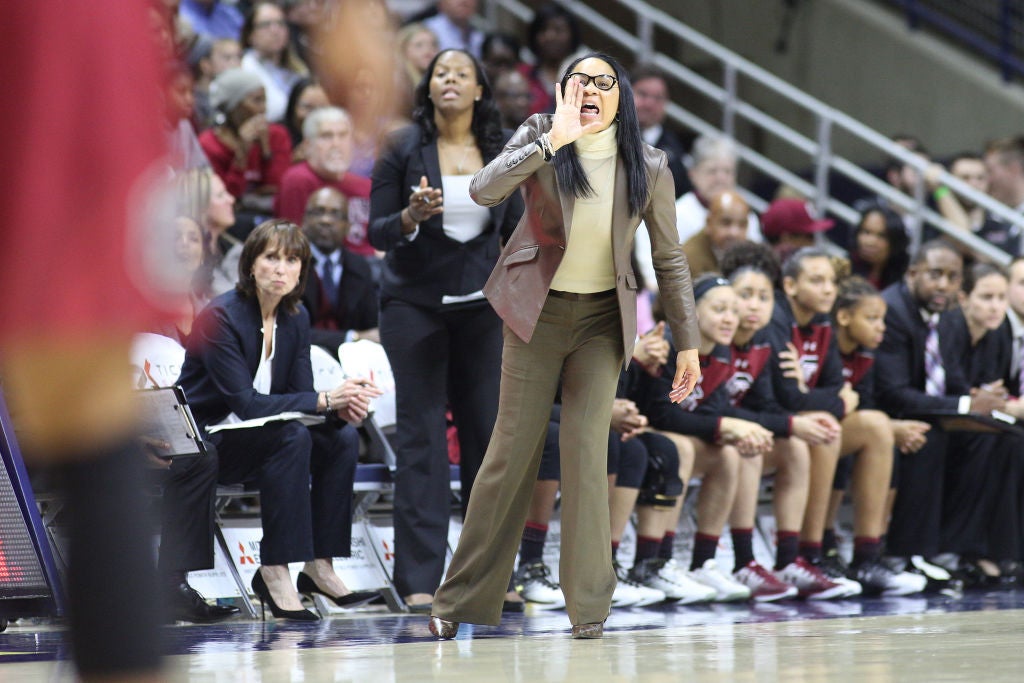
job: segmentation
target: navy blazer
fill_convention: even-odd
[[[887,304],[885,319],[886,328],[882,343],[876,351],[876,401],[883,410],[894,417],[921,415],[938,410],[957,410],[960,396],[968,393],[969,387],[962,365],[958,337],[948,312],[941,315],[939,328],[940,350],[946,374],[946,396],[930,396],[925,393],[925,369],[924,354],[928,328],[905,281],[900,281],[883,290],[882,295]]]
[[[308,314],[303,306],[294,315],[278,310],[276,323],[277,327],[270,395],[259,394],[252,386],[263,348],[262,318],[257,298],[246,298],[234,290],[214,298],[197,318],[186,348],[186,355],[178,381],[184,390],[200,430],[221,421],[233,412],[243,420],[272,415],[288,411],[316,413],[318,395],[314,390],[310,354],[310,326]]]
[[[421,176],[426,176],[431,187],[442,188],[442,180],[436,141],[425,136],[417,123],[396,132],[374,166],[368,239],[375,248],[386,251],[381,284],[381,302],[393,298],[432,308],[440,307],[442,296],[469,294],[482,289],[497,261],[502,245],[513,232],[524,210],[523,197],[516,191],[505,201],[490,208],[490,224],[479,236],[465,243],[450,238],[443,230],[443,212],[421,223],[416,238],[410,241],[401,233],[401,211],[407,207],[413,186],[419,186]],[[512,131],[503,131],[503,144],[509,139]],[[486,165],[493,156],[482,159]]]
[[[312,328],[311,335],[312,342],[329,350],[333,356],[337,353],[339,345],[344,342],[347,332],[353,330],[358,331],[378,328],[379,295],[378,288],[366,259],[343,248],[340,255],[342,275],[338,291],[338,303],[332,308],[327,300],[316,268],[311,266],[302,300],[310,316]]]

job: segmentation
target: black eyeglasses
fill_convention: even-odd
[[[586,86],[592,81],[599,90],[608,91],[617,85],[617,78],[608,74],[601,74],[592,76],[581,72],[575,72],[569,74],[568,78],[577,80],[581,85]]]

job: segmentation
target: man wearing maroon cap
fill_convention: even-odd
[[[816,220],[810,215],[806,201],[795,198],[776,199],[761,216],[762,234],[783,261],[790,254],[803,247],[815,245],[815,234],[830,229],[835,223],[830,219]]]

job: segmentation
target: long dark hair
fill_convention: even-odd
[[[628,206],[632,215],[640,215],[647,203],[650,195],[647,171],[643,159],[644,144],[641,137],[632,89],[625,69],[612,57],[604,53],[592,52],[575,59],[567,68],[560,81],[563,96],[569,76],[580,62],[589,58],[601,59],[611,66],[618,80],[619,100],[617,119],[618,124],[616,139],[619,155],[625,167],[627,178]],[[573,145],[566,145],[558,150],[553,160],[560,191],[578,198],[592,196],[594,191],[582,167]]]
[[[879,283],[882,288],[899,281],[904,275],[908,267],[910,258],[908,251],[909,247],[909,239],[902,218],[892,210],[881,205],[873,204],[863,210],[860,221],[854,231],[849,249],[853,271],[858,274],[863,275],[868,274],[870,267],[861,260],[857,247],[857,237],[861,231],[868,216],[873,213],[881,214],[885,224],[885,237],[889,246],[889,256],[880,274]]]
[[[436,63],[442,55],[452,52],[459,52],[469,57],[472,62],[478,83],[482,88],[480,99],[474,102],[471,130],[485,163],[496,157],[502,148],[503,139],[501,125],[501,115],[495,103],[492,89],[480,62],[469,52],[459,49],[447,49],[439,52],[431,61],[415,90],[413,119],[420,127],[426,140],[435,140],[437,136],[437,128],[434,120],[435,110],[433,102],[429,99],[429,86]]]

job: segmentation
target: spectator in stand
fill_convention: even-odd
[[[242,208],[252,213],[269,212],[283,174],[290,164],[291,146],[287,130],[283,126],[267,122],[265,90],[262,82],[257,75],[240,68],[226,70],[216,78],[211,86],[211,103],[217,112],[217,124],[200,135],[199,140],[205,154],[230,193],[239,201]],[[243,231],[251,229],[251,216],[247,225],[242,225]]]
[[[895,157],[889,157],[884,161],[882,175],[883,179],[896,190],[914,198],[922,178],[921,172],[913,165]],[[876,195],[854,202],[854,208],[863,213],[863,207],[879,205],[890,209],[900,216],[909,235],[913,235],[924,227],[919,219],[902,206],[881,195]],[[931,156],[917,137],[905,134],[898,134],[891,137],[894,143],[906,149],[919,159],[926,168],[929,164]],[[850,243],[849,226],[845,224],[840,224],[829,232],[829,238],[837,244],[846,244]],[[925,203],[929,202],[934,198],[928,194],[927,182],[925,182]]]
[[[762,232],[766,241],[772,246],[781,261],[785,262],[790,255],[801,249],[815,245],[815,234],[829,230],[835,223],[830,219],[815,219],[810,215],[808,204],[805,200],[796,198],[782,198],[772,202],[762,216]]]
[[[240,40],[245,52],[242,58],[241,66],[259,77],[265,89],[267,120],[277,123],[283,121],[289,94],[294,86],[300,79],[309,75],[309,68],[299,57],[290,41],[290,33],[282,8],[274,2],[262,1],[254,4],[243,25]]]
[[[445,428],[445,406],[450,403],[459,438],[463,506],[471,499],[472,486],[493,428],[497,407],[502,337],[501,321],[481,291],[497,260],[501,243],[509,238],[523,211],[519,192],[490,209],[476,206],[468,191],[473,174],[499,154],[511,134],[502,131],[489,84],[477,59],[463,50],[444,50],[435,57],[416,90],[416,122],[396,133],[374,170],[371,198],[370,241],[385,253],[381,289],[380,336],[394,372],[397,394],[397,470],[395,476],[395,586],[410,609],[428,612],[444,569],[450,506],[449,464]]]
[[[285,12],[290,38],[290,43],[295,55],[304,63],[308,65],[314,64],[321,56],[315,37],[316,31],[322,24],[326,14],[329,10],[328,4],[322,0],[279,0],[279,4]]]
[[[1019,211],[1024,211],[1024,135],[1015,137],[998,139],[990,142],[986,145],[984,159],[989,178],[989,191],[994,198]]]
[[[519,70],[529,79],[532,96],[529,113],[551,113],[556,108],[551,85],[559,80],[562,74],[563,64],[582,47],[582,34],[578,21],[571,12],[558,3],[547,2],[535,11],[533,20],[527,30],[527,44],[533,55],[534,63],[520,65]]]
[[[178,179],[179,205],[183,214],[195,220],[203,231],[204,254],[201,267],[196,276],[195,288],[197,296],[204,300],[233,288],[237,278],[237,259],[228,263],[225,254],[230,249],[231,237],[226,231],[235,223],[234,198],[226,189],[219,177],[209,167],[192,169],[180,175]]]
[[[694,188],[676,201],[676,222],[680,243],[685,243],[702,229],[707,221],[708,205],[712,198],[725,191],[737,191],[736,174],[737,158],[735,145],[729,138],[701,136],[694,141],[689,178]],[[650,256],[649,238],[645,225],[636,234],[635,252],[642,274],[649,287],[657,287]],[[748,216],[747,239],[751,241],[762,241],[758,217],[751,211]]]
[[[669,101],[668,83],[663,72],[651,65],[642,65],[635,66],[631,73],[633,81],[642,136],[645,142],[666,152],[669,166],[675,182],[676,197],[679,198],[692,189],[686,170],[688,158],[687,148],[674,130],[666,126],[666,106]]]
[[[965,218],[958,224],[1014,257],[1021,253],[1021,227],[1011,224],[990,214],[987,210],[967,198],[952,194],[948,188],[936,186],[933,192],[937,205],[945,217],[954,222],[960,214]],[[949,168],[951,174],[980,192],[990,194],[989,172],[984,159],[980,154],[968,152],[955,156],[951,162]],[[951,210],[942,197],[948,197],[960,207],[962,213],[956,213],[955,207]],[[965,259],[971,255],[964,252]]]
[[[321,594],[340,606],[358,605],[374,598],[377,593],[351,592],[333,570],[333,557],[350,555],[352,488],[358,450],[358,435],[350,423],[366,418],[370,399],[381,394],[368,378],[351,378],[329,391],[314,392],[310,356],[309,317],[299,301],[310,270],[310,248],[298,226],[278,219],[263,223],[247,237],[239,267],[239,287],[211,301],[197,319],[179,378],[200,429],[293,411],[326,415],[329,421],[313,427],[294,419],[272,421],[262,426],[223,429],[208,436],[217,448],[220,483],[256,483],[260,489],[262,525],[261,564],[252,581],[252,590],[277,618],[312,622],[320,617],[303,608],[299,594]],[[304,562],[295,590],[287,565],[291,562]]]
[[[173,261],[171,272],[173,277],[169,284],[167,296],[168,300],[168,308],[176,312],[162,325],[151,330],[173,339],[184,346],[191,333],[194,319],[207,302],[205,288],[198,287],[198,279],[206,252],[203,231],[196,220],[188,216],[177,216],[174,222],[175,226],[173,244],[165,246],[165,253],[169,253]]]
[[[310,244],[314,262],[302,299],[310,315],[312,328],[312,343],[322,346],[335,356],[341,343],[366,339],[379,343],[378,320],[379,299],[375,280],[366,260],[354,254],[343,246],[349,227],[348,199],[335,188],[328,186],[314,191],[307,201],[303,223],[303,230]]]
[[[983,386],[972,388],[967,380],[946,312],[953,306],[962,277],[962,259],[954,247],[942,240],[932,240],[923,244],[912,259],[905,279],[881,292],[887,305],[883,340],[875,354],[877,366],[875,395],[879,404],[891,417],[907,419],[939,411],[988,413],[1006,406],[1002,393]],[[886,551],[901,568],[908,563],[913,570],[923,572],[933,588],[948,586],[952,576],[928,561],[940,551],[940,521],[943,502],[943,484],[948,438],[942,430],[931,429],[925,444],[913,457],[900,458],[897,468],[897,491],[886,541]]]
[[[486,74],[493,87],[495,87],[499,76],[510,71],[518,71],[522,63],[520,59],[521,46],[519,40],[511,34],[500,32],[486,34],[482,47],[481,60]]]
[[[860,220],[854,232],[852,242],[849,246],[850,259],[852,272],[868,280],[872,285],[881,290],[899,281],[904,277],[909,262],[909,239],[902,220],[898,214],[881,205],[868,205],[863,208]]]
[[[705,224],[708,203],[713,197],[726,190],[736,190],[738,154],[735,144],[730,138],[701,136],[695,140],[691,154],[691,165],[689,169],[689,178],[694,189],[677,200],[677,224],[680,240],[684,242]],[[748,219],[747,239],[751,241],[761,241],[761,233],[757,216],[752,211]]]
[[[478,13],[478,0],[438,0],[437,5],[437,14],[423,20],[422,23],[437,36],[438,46],[441,51],[449,49],[459,49],[468,52],[476,58],[480,58],[484,34],[472,26],[472,20]]]
[[[515,129],[524,122],[529,115],[530,87],[525,77],[518,71],[513,70],[500,73],[494,81],[495,98],[496,104],[501,114],[503,127]]]
[[[194,81],[193,88],[196,119],[201,130],[213,125],[215,112],[210,102],[210,87],[215,77],[229,69],[241,67],[241,47],[237,40],[232,38],[222,38],[211,41],[207,39],[200,40],[189,59],[193,72]]]
[[[303,139],[303,123],[310,113],[317,109],[330,106],[330,102],[325,92],[318,82],[311,78],[303,78],[295,84],[289,96],[283,125],[288,129],[293,150],[292,161],[296,163],[301,162],[305,157],[306,152],[302,145]]]
[[[412,115],[412,105],[414,92],[434,57],[439,51],[437,36],[431,30],[421,23],[416,22],[403,27],[397,32],[396,41],[400,52],[398,81],[399,113],[408,118]]]
[[[194,99],[192,89],[192,76],[184,64],[174,61],[165,64],[164,110],[169,152],[168,163],[174,171],[210,165],[198,141],[193,124],[194,110]]]
[[[696,277],[706,273],[720,272],[719,261],[723,253],[731,247],[744,241],[748,224],[749,207],[740,195],[732,191],[725,191],[713,198],[710,203],[706,223],[703,229],[683,244],[683,252],[687,257],[692,275]]]
[[[191,27],[195,32],[213,39],[229,39],[238,40],[241,32],[244,20],[242,15],[233,3],[220,0],[181,0],[179,7],[179,14]]]
[[[330,106],[316,110],[306,118],[303,126],[306,160],[295,164],[283,174],[275,206],[275,214],[281,217],[301,222],[309,196],[314,190],[327,186],[333,187],[347,197],[350,227],[344,245],[350,251],[366,258],[376,258],[376,253],[367,237],[371,179],[353,174],[349,171],[352,152],[352,121],[344,110]]]

